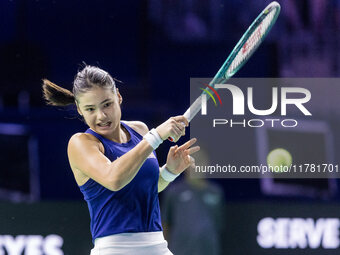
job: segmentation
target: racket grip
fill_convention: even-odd
[[[196,114],[200,111],[201,107],[201,101],[202,96],[199,96],[190,107],[183,115],[188,121],[189,122],[191,121]],[[173,137],[169,137],[168,140],[172,142],[174,142],[174,138]],[[184,122],[183,124],[185,125]]]
[[[174,142],[175,138],[174,140],[174,137],[170,136],[169,138],[168,136],[168,140],[172,142]],[[185,125],[185,123],[183,122],[181,122],[184,127]]]

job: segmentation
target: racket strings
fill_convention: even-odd
[[[277,11],[275,9],[271,11],[266,16],[260,23],[246,41],[241,48],[232,62],[226,73],[228,77],[232,76],[238,69],[238,67],[242,65],[252,54],[260,43],[263,37],[271,26],[272,22],[274,19]]]

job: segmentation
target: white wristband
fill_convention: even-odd
[[[160,169],[160,174],[165,181],[170,182],[171,182],[177,178],[180,174],[174,174],[167,169],[165,165]]]
[[[154,150],[158,148],[158,147],[163,141],[156,130],[156,129],[153,128],[143,137],[150,145]]]

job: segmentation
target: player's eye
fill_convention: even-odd
[[[94,108],[87,108],[84,110],[90,112],[94,111]]]
[[[109,107],[112,103],[113,102],[109,102],[105,104],[104,103],[104,107]]]

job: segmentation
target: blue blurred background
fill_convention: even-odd
[[[270,1],[262,0],[161,0],[120,1],[2,0],[0,4],[0,64],[1,68],[0,95],[0,151],[0,198],[4,201],[1,221],[9,220],[10,214],[5,214],[8,203],[41,203],[49,201],[80,201],[82,196],[73,178],[67,159],[66,151],[68,139],[76,132],[83,132],[86,128],[72,107],[56,109],[45,105],[41,91],[41,79],[46,78],[71,90],[74,76],[84,63],[101,67],[123,83],[117,85],[123,97],[122,118],[126,120],[141,120],[151,127],[156,127],[171,116],[182,114],[190,104],[189,89],[190,77],[212,77],[218,69],[243,33],[257,15]],[[281,0],[282,10],[276,25],[259,49],[236,77],[338,77],[340,73],[340,3],[336,0]],[[315,189],[314,193],[297,192],[288,195],[265,192],[259,179],[226,180],[214,180],[223,190],[227,203],[259,201],[271,204],[294,201],[308,203],[339,204],[338,179],[331,182],[298,183],[302,189]],[[313,117],[329,125],[332,135],[332,158],[336,161],[340,146],[340,137],[338,137],[340,109],[337,103],[340,91],[336,86],[325,87],[329,92],[326,98],[316,99],[321,102]],[[242,140],[251,142],[242,149],[245,155],[249,155],[249,162],[257,162],[257,155],[252,153],[256,147],[256,132],[250,132],[246,137],[234,136],[231,144],[242,144]],[[164,162],[171,143],[167,142],[157,151],[160,164]],[[319,146],[320,153],[326,149],[323,144]],[[86,214],[86,208],[81,207],[82,213]],[[267,99],[259,96],[258,101]],[[2,234],[10,232],[7,228]]]

